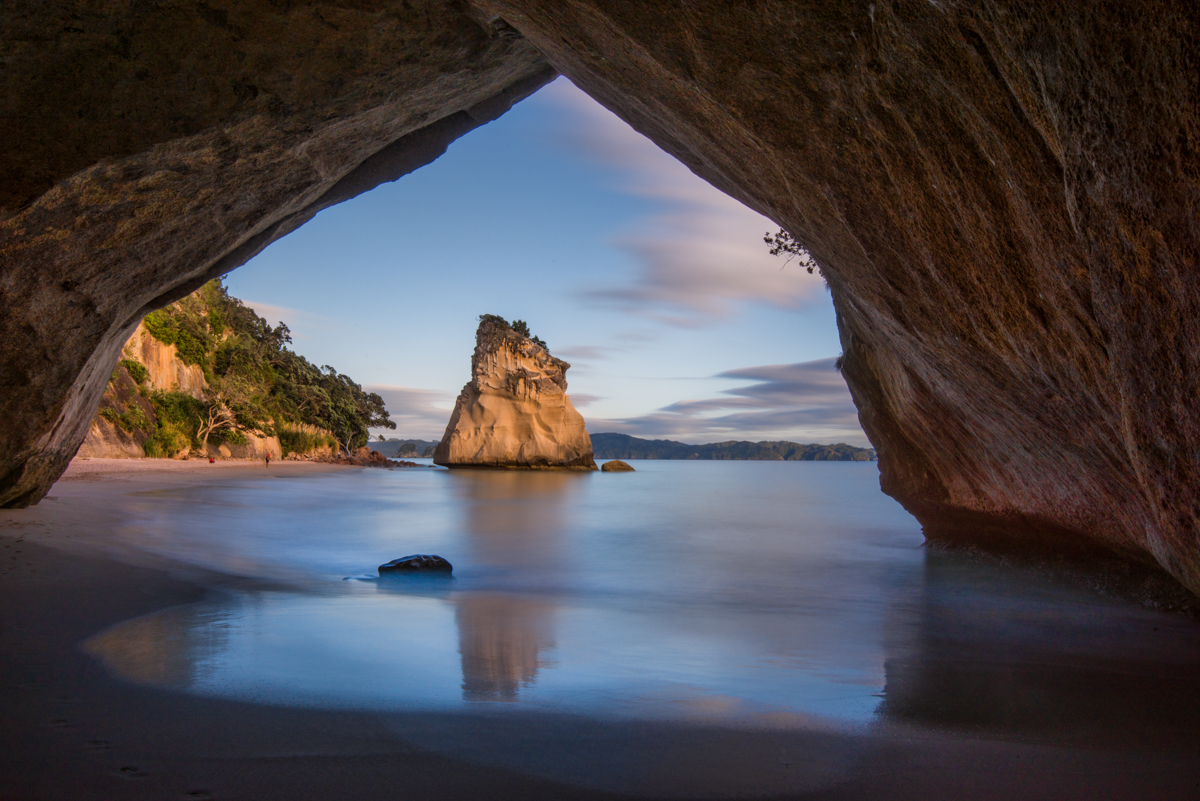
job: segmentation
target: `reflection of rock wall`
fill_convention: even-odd
[[[516,699],[520,687],[534,682],[540,665],[541,650],[553,646],[552,623],[553,607],[542,603],[512,597],[483,595],[467,597],[457,602],[456,616],[463,675],[463,699],[470,701],[503,701]]]
[[[1137,736],[1162,736],[1193,731],[1200,716],[1200,688],[1194,680],[1200,668],[1200,647],[1194,636],[1194,621],[1183,617],[1169,617],[1026,571],[977,562],[965,556],[927,551],[924,581],[913,608],[901,604],[886,624],[886,687],[878,713],[890,720],[936,728],[954,728],[998,734],[1066,734],[1126,741]]]
[[[595,470],[591,441],[581,417],[566,394],[565,372],[571,365],[550,355],[545,347],[520,334],[484,318],[478,329],[472,361],[472,378],[460,393],[443,437],[433,454],[434,463],[451,467],[556,468]]]
[[[228,642],[228,629],[202,616],[210,614],[204,605],[188,604],[124,622],[87,640],[82,646],[86,652],[102,660],[109,669],[127,680],[176,689],[189,689],[195,680],[198,664],[225,650]],[[235,613],[225,613],[231,618]]]

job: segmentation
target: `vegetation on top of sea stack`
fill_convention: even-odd
[[[283,322],[274,327],[226,290],[219,278],[172,305],[146,315],[145,328],[159,342],[175,345],[180,361],[200,367],[209,385],[202,400],[181,392],[147,392],[158,415],[158,429],[144,447],[149,456],[172,455],[189,446],[200,448],[210,440],[244,443],[244,431],[278,435],[286,450],[310,447],[323,437],[319,430],[331,432],[339,448],[347,453],[367,443],[369,428],[395,428],[379,394],[365,392],[358,383],[330,366],[317,367],[287,347],[292,342],[289,329]],[[132,378],[140,385],[145,368],[137,365],[128,369]]]
[[[510,323],[504,318],[498,315],[488,314],[483,314],[478,317],[481,323],[487,321],[492,323],[502,329],[511,330],[520,335],[529,339],[549,352],[548,347],[544,341],[531,333],[527,323],[522,320],[515,320]]]

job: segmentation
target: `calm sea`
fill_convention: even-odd
[[[861,728],[883,722],[990,734],[1115,738],[1195,731],[1200,715],[1200,630],[1193,621],[1112,600],[1034,571],[925,549],[918,524],[879,490],[875,463],[638,461],[632,475],[425,470],[364,470],[206,485],[130,496],[126,537],[139,547],[261,582],[119,625],[91,639],[86,647],[122,677],[193,693],[285,705],[429,712],[513,709],[615,719],[689,721],[737,726]],[[376,565],[412,553],[436,553],[454,563],[453,580],[379,580]]]

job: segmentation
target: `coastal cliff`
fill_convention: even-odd
[[[596,470],[591,442],[582,417],[566,395],[568,363],[552,356],[543,343],[519,331],[499,317],[484,314],[478,328],[472,362],[472,378],[461,391],[444,434],[433,455],[433,463],[450,467],[483,467],[525,469],[559,469]]]
[[[291,339],[286,326],[271,327],[216,281],[162,310],[146,316],[123,347],[121,360],[112,374],[78,455],[85,458],[199,457],[224,459],[301,458],[333,459],[366,441],[366,424],[386,414],[381,401],[331,369],[319,370],[283,346]]]

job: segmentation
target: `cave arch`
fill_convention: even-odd
[[[838,313],[847,381],[880,458],[883,486],[922,521],[929,536],[1027,548],[1099,550],[1162,567],[1195,591],[1200,588],[1200,379],[1197,196],[1200,190],[1197,11],[1161,0],[1100,11],[1082,0],[848,4],[767,0],[746,4],[523,0],[195,3],[122,6],[89,15],[23,0],[2,9],[9,125],[4,126],[0,231],[5,309],[1,333],[0,504],[36,503],[74,454],[123,340],[141,316],[231,269],[321,209],[434,159],[455,137],[496,116],[560,72],[712,184],[795,233],[823,264]]]

